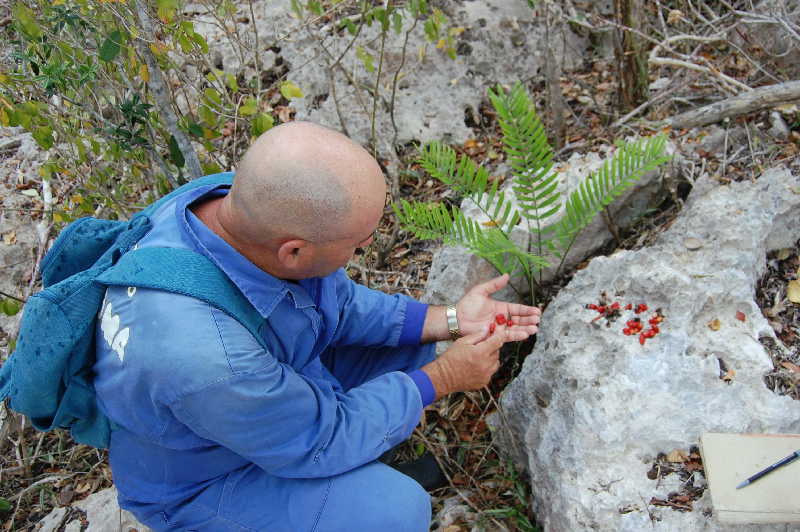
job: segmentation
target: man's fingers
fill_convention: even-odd
[[[538,327],[534,326],[527,326],[517,327],[516,325],[507,331],[508,339],[507,341],[523,341],[527,339],[532,335],[538,333]]]
[[[507,312],[511,313],[512,316],[519,317],[537,317],[541,316],[541,308],[535,307],[519,304],[511,304],[511,303],[507,305]]]
[[[509,280],[509,274],[504,274],[484,283],[478,285],[473,289],[482,295],[488,296],[502,289],[508,284]]]
[[[485,341],[479,343],[479,345],[485,352],[489,352],[499,350],[502,345],[510,340],[509,335],[509,329],[504,326],[497,326],[494,333],[489,336]]]

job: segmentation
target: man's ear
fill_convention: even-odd
[[[278,259],[283,267],[293,269],[297,268],[306,258],[310,251],[310,242],[300,239],[293,239],[285,242],[280,245],[277,252]]]

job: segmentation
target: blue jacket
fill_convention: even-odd
[[[206,186],[191,190],[167,203],[152,216],[153,228],[137,245],[185,248],[206,255],[220,267],[265,319],[260,332],[270,349],[266,352],[242,325],[224,313],[199,300],[177,294],[139,288],[110,287],[107,291],[96,333],[97,354],[95,386],[101,410],[120,427],[111,434],[110,459],[118,489],[125,497],[143,502],[181,501],[229,472],[253,463],[275,476],[299,478],[327,477],[347,471],[373,460],[408,437],[420,419],[423,406],[433,400],[433,390],[424,372],[390,372],[349,390],[343,390],[320,361],[320,354],[335,346],[393,346],[418,344],[427,306],[401,295],[388,296],[351,282],[342,269],[324,278],[307,279],[296,283],[279,280],[257,268],[207,228],[187,208],[199,198],[226,192],[225,187]]]

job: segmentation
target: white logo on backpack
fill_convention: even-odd
[[[129,337],[130,331],[128,326],[120,330],[120,320],[119,315],[114,315],[111,303],[106,300],[101,319],[101,330],[106,341],[112,350],[116,352],[121,362],[124,360],[124,353]]]

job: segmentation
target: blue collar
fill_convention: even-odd
[[[207,185],[191,190],[176,199],[176,214],[178,226],[183,233],[185,241],[190,242],[195,251],[202,254],[214,262],[231,280],[263,317],[267,318],[288,292],[291,296],[297,308],[311,307],[315,304],[305,289],[298,284],[279,279],[260,269],[207,227],[190,209],[191,205],[200,200],[225,196],[229,189],[229,185]]]

